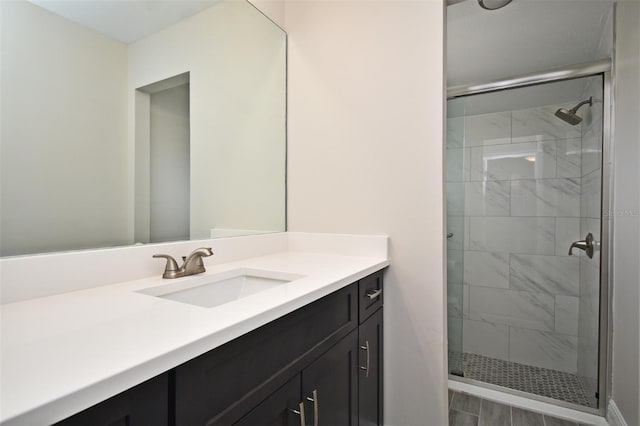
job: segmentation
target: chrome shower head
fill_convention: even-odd
[[[592,96],[589,99],[581,102],[573,108],[569,110],[562,108],[558,109],[555,113],[556,116],[566,122],[572,125],[577,125],[582,121],[582,117],[578,116],[577,112],[580,107],[586,104],[592,105]]]

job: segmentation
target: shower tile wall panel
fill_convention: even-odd
[[[581,204],[580,195],[580,179],[565,178],[561,179],[517,180],[511,182],[511,216],[541,216],[564,217],[579,217]]]
[[[469,217],[469,229],[470,235],[469,246],[471,250],[509,253],[551,255],[555,255],[555,218],[549,217]]]
[[[566,372],[575,371],[577,361],[578,339],[573,336],[564,335],[559,333],[554,333],[511,327],[509,335],[509,350],[511,361],[524,364]]]
[[[600,198],[601,184],[601,169],[597,169],[582,177],[582,186],[581,209],[581,217],[586,218],[600,218],[600,212],[601,202]]]
[[[563,256],[568,254],[568,250],[572,242],[576,241],[576,239],[580,234],[580,218],[565,218],[557,217],[556,219],[555,244],[556,242],[555,255],[558,256]]]
[[[461,216],[448,216],[447,219],[447,232],[453,234],[452,237],[447,239],[447,246],[449,250],[462,250],[465,246],[465,227],[466,219]]]
[[[582,116],[584,117],[583,124],[582,151],[582,175],[586,175],[593,171],[601,168],[602,156],[602,122],[601,118],[603,113],[602,94],[593,91],[585,96],[593,96],[594,102],[592,106],[585,110],[581,109]]]
[[[581,332],[592,336],[593,323],[582,321],[582,309],[594,309],[593,300],[583,295],[580,283],[583,256],[567,256],[570,243],[582,239],[582,229],[594,225],[583,219],[585,211],[594,216],[599,210],[599,171],[592,174],[598,153],[585,152],[582,136],[582,125],[572,126],[555,117],[554,113],[560,106],[553,106],[501,113],[470,116],[456,119],[457,131],[452,149],[446,150],[454,156],[450,163],[460,165],[457,177],[447,176],[459,183],[455,190],[458,195],[463,187],[464,201],[457,200],[449,209],[457,214],[464,214],[464,221],[456,220],[456,227],[463,233],[457,243],[463,250],[464,266],[462,279],[464,304],[469,306],[463,309],[463,351],[572,373],[577,373],[580,364],[592,364],[595,358],[589,355],[579,358]],[[590,128],[584,131],[598,133]]]
[[[503,144],[509,144],[511,141],[511,112],[498,113],[470,116],[466,117],[464,125],[465,133],[464,146],[469,147],[490,145]]]
[[[470,148],[469,171],[471,181],[527,179],[553,178],[557,176],[556,147],[556,141],[495,145]]]
[[[509,330],[509,326],[465,319],[463,323],[464,352],[477,354],[503,360],[508,358]]]
[[[578,333],[578,322],[579,298],[571,296],[561,296],[559,295],[555,297],[555,332],[577,337]]]
[[[460,182],[469,180],[470,167],[469,160],[469,153],[470,149],[447,149],[446,154],[446,182]],[[461,169],[463,173],[459,173]]]
[[[547,140],[553,141],[569,139],[581,138],[581,130],[580,126],[572,126],[556,118],[554,114],[559,106],[553,105],[536,108],[516,111],[512,112],[512,142],[544,141]]]
[[[577,297],[579,294],[579,258],[574,256],[545,256],[512,254],[510,266],[510,287],[518,290],[544,294],[573,296]]]
[[[467,251],[464,261],[463,277],[465,285],[473,286],[494,287],[509,289],[509,258],[508,254],[482,251]]]
[[[556,151],[557,157],[556,161],[557,165],[557,178],[578,178],[582,176],[582,158],[581,139],[568,139],[566,140],[558,140],[556,146]]]
[[[483,287],[469,287],[470,302],[469,307],[469,319],[486,321],[495,324],[502,324],[515,327],[547,331],[553,331],[555,326],[555,303],[554,296],[548,294],[527,292]]]
[[[447,120],[447,149],[456,148],[463,148],[464,138],[464,117],[448,117]]]
[[[509,181],[486,181],[482,182],[466,182],[464,190],[465,199],[462,204],[466,212],[467,216],[509,216],[510,212],[510,201],[511,185]]]

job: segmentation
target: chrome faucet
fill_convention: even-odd
[[[588,233],[585,240],[577,241],[572,243],[569,250],[568,255],[572,255],[573,248],[576,248],[585,251],[585,252],[589,258],[593,258],[594,252],[594,248],[595,244],[592,233]]]
[[[202,258],[213,255],[212,248],[203,247],[195,250],[187,256],[182,256],[183,264],[179,268],[176,261],[172,256],[164,254],[159,254],[153,255],[153,258],[162,258],[166,259],[165,270],[162,277],[166,279],[171,279],[202,273],[206,271],[203,260]]]

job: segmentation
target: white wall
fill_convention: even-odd
[[[126,207],[127,175],[126,160],[127,148],[126,45],[103,36],[25,1],[2,1],[1,6],[2,93],[1,100],[1,230],[1,256],[125,244],[130,242],[127,226]]]
[[[640,3],[636,0],[623,0],[617,3],[614,87],[614,167],[613,256],[613,388],[612,397],[628,425],[640,425],[640,360],[640,269],[638,260],[640,256],[640,120],[640,23]]]
[[[385,421],[388,425],[443,425],[447,423],[447,380],[445,363],[446,339],[444,268],[443,150],[444,84],[443,55],[444,3],[436,0],[412,1],[320,1],[305,0],[287,2],[285,6],[285,28],[288,33],[288,228],[292,231],[351,233],[381,233],[390,235],[391,266],[385,275]]]
[[[191,238],[209,238],[211,228],[284,230],[285,162],[285,85],[284,71],[286,50],[284,34],[251,5],[241,1],[222,1],[202,12],[162,31],[129,45],[129,90],[132,115],[134,110],[134,89],[190,71],[191,155]],[[134,138],[134,125],[130,129],[130,138]]]

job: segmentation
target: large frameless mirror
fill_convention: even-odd
[[[35,1],[13,0],[1,2],[1,110],[0,255],[7,256],[180,240],[200,239],[281,231],[285,230],[286,89],[286,33],[245,0],[198,1]]]

